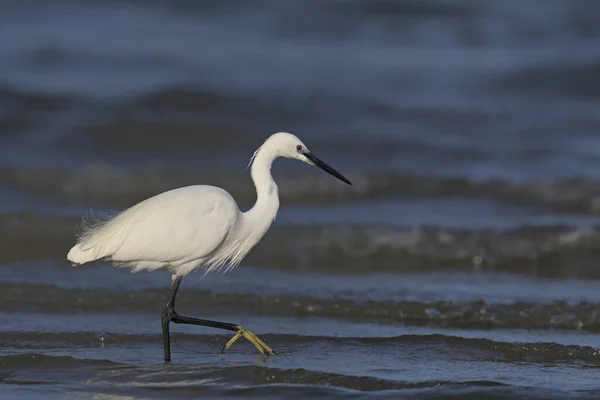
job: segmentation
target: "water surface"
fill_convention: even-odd
[[[459,399],[537,398],[560,399],[599,398],[600,326],[599,256],[600,214],[600,6],[594,2],[556,0],[487,2],[425,1],[166,1],[44,2],[29,0],[0,6],[0,394],[3,399],[124,398],[370,398]],[[280,160],[273,166],[283,205],[272,229],[240,266],[227,275],[192,274],[184,280],[177,304],[179,314],[238,323],[259,334],[280,356],[266,358],[243,340],[221,355],[230,333],[207,328],[172,325],[173,364],[163,364],[160,319],[171,280],[167,272],[135,274],[101,263],[73,269],[65,258],[83,214],[108,215],[167,189],[193,184],[215,184],[229,190],[244,210],[251,206],[256,196],[245,165],[261,142],[275,131],[291,131],[301,137],[312,151],[344,173],[355,185],[346,186],[314,168]]]

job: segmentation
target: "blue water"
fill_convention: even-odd
[[[0,397],[13,399],[129,396],[133,398],[334,397],[345,398],[597,398],[599,272],[597,268],[600,203],[600,4],[592,1],[543,0],[490,2],[426,0],[219,1],[25,1],[0,4],[0,384]],[[315,154],[344,173],[355,185],[347,188],[320,171],[291,161],[276,161],[274,171],[283,206],[270,232],[237,269],[225,276],[191,276],[183,283],[179,312],[241,323],[262,336],[281,356],[266,360],[240,341],[222,356],[219,352],[228,337],[218,330],[173,327],[174,364],[162,365],[159,319],[170,281],[167,272],[134,275],[104,263],[73,269],[64,257],[75,240],[74,229],[85,213],[107,214],[174,187],[206,183],[225,187],[246,210],[256,198],[246,167],[254,150],[274,131],[295,132]]]

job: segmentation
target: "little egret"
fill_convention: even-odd
[[[74,266],[101,260],[111,261],[115,266],[132,268],[132,272],[166,269],[172,273],[171,289],[162,316],[162,328],[165,362],[171,361],[169,322],[212,327],[237,332],[221,350],[226,350],[241,337],[247,338],[262,354],[274,355],[273,351],[255,335],[240,325],[181,316],[175,310],[175,300],[182,278],[194,270],[202,269],[207,273],[220,270],[226,272],[235,267],[262,238],[274,220],[280,205],[277,186],[271,175],[271,167],[274,160],[279,157],[296,159],[320,168],[351,186],[351,181],[319,159],[294,135],[286,132],[280,132],[272,135],[255,151],[251,159],[251,177],[256,187],[257,199],[253,207],[246,212],[241,212],[230,194],[221,188],[207,185],[196,185],[170,190],[145,200],[107,220],[85,223],[75,246],[70,249],[67,256]]]

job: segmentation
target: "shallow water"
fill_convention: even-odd
[[[498,399],[502,398],[599,399],[598,368],[600,360],[600,246],[600,6],[595,2],[556,0],[487,2],[426,0],[274,1],[55,1],[29,0],[0,5],[0,397],[4,399],[305,398],[313,395],[333,398]],[[278,161],[273,168],[283,205],[272,229],[240,266],[227,275],[192,274],[184,280],[177,303],[180,314],[243,324],[264,339],[280,356],[262,358],[248,342],[240,341],[221,355],[228,331],[172,325],[173,364],[163,364],[159,318],[171,283],[167,272],[135,274],[101,263],[73,269],[65,258],[83,214],[108,215],[164,190],[191,184],[214,184],[226,188],[246,210],[256,197],[246,166],[251,155],[266,136],[281,129],[297,133],[314,152],[353,181],[351,188],[298,162]]]

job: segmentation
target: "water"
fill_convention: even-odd
[[[555,0],[485,2],[428,0],[227,1],[55,1],[29,0],[0,6],[0,383],[2,399],[125,398],[398,398],[425,399],[600,398],[597,375],[600,358],[600,249],[600,6],[594,2]],[[103,263],[73,269],[64,257],[74,242],[74,229],[85,213],[109,214],[167,189],[197,183],[218,184],[231,192],[245,210],[256,197],[246,167],[251,154],[269,134],[283,130],[298,134],[315,153],[353,180],[351,187],[303,164],[278,160],[274,169],[283,204],[273,228],[238,268],[226,275],[192,274],[184,280],[177,303],[180,314],[240,323],[261,336],[280,356],[265,359],[245,340],[220,353],[230,333],[207,328],[172,325],[173,364],[163,365],[159,320],[171,280],[166,272],[132,274]]]

